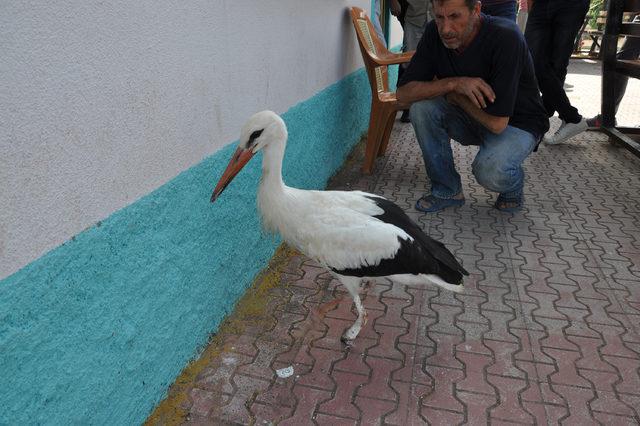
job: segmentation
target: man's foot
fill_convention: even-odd
[[[403,110],[402,115],[401,113],[400,121],[404,123],[409,123],[411,122],[409,112],[409,110]]]
[[[494,207],[500,211],[504,212],[508,212],[512,213],[520,211],[522,209],[524,202],[524,197],[516,198],[504,197],[501,195],[499,195],[494,205]]]
[[[415,207],[417,210],[428,213],[435,212],[439,211],[445,208],[452,206],[460,206],[464,204],[465,200],[462,192],[449,199],[445,199],[434,196],[431,194],[426,195],[417,200]]]
[[[554,145],[559,144],[587,130],[588,126],[586,119],[582,118],[579,123],[568,123],[563,121],[561,125],[557,131],[552,135],[545,135],[544,142],[549,145]]]
[[[587,125],[589,130],[596,130],[600,129],[603,125],[602,115],[600,114],[599,114],[591,118],[586,119]],[[616,120],[614,125],[617,126],[617,120]]]
[[[586,120],[587,124],[589,130],[593,130],[598,129],[602,127],[602,118],[601,114],[597,114],[597,115],[593,117]]]

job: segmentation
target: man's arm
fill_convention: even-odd
[[[449,102],[459,106],[469,115],[494,134],[500,134],[508,125],[509,117],[494,116],[483,111],[488,101],[492,102],[496,99],[493,91],[481,78],[453,77],[424,82],[420,81],[412,81],[397,89],[396,96],[399,102],[404,105],[410,105],[411,103],[444,95]]]
[[[444,95],[451,93],[456,93],[467,97],[474,104],[479,108],[486,108],[488,102],[495,102],[495,94],[492,88],[483,79],[474,77],[451,77],[449,78],[437,79],[430,81],[411,81],[398,88],[396,92],[396,98],[402,104],[406,105],[411,103]]]
[[[411,81],[398,88],[396,92],[396,97],[399,102],[404,105],[409,105],[414,102],[422,100],[429,99],[444,95],[453,91],[455,83],[453,78],[446,78],[441,80],[425,81]]]
[[[509,117],[496,116],[487,113],[475,105],[465,96],[453,92],[446,96],[447,101],[462,108],[466,113],[494,134],[500,134],[507,126],[509,121]]]

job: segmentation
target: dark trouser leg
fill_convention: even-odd
[[[549,72],[549,63],[547,59],[551,50],[551,42],[552,30],[547,11],[549,7],[549,0],[537,0],[529,12],[527,26],[525,32],[525,36],[534,64],[536,76],[540,88],[542,85],[541,77]],[[543,103],[549,117],[554,114],[555,110],[553,106]]]
[[[547,81],[547,88],[558,112],[560,118],[566,122],[575,123],[579,122],[582,118],[577,109],[572,106],[563,88],[567,72],[567,69],[573,49],[576,36],[585,18],[589,5],[589,0],[566,0],[563,2],[558,2],[562,5],[555,11],[552,25],[555,27],[552,39],[553,48],[551,56],[551,67],[552,73],[550,77]]]
[[[636,37],[626,37],[624,42],[620,50],[615,57],[620,60],[636,60],[640,55],[640,38]],[[616,111],[617,112],[618,107],[624,96],[626,89],[629,77],[625,75],[619,74],[616,77],[614,86]],[[636,22],[640,22],[640,15],[633,21]]]
[[[512,1],[492,6],[482,6],[482,13],[493,16],[502,17],[510,20],[516,23],[517,9],[517,5],[515,0]]]
[[[553,2],[541,0],[535,2],[530,14],[526,34],[536,68],[536,72],[545,107],[550,115],[556,110],[564,122],[578,123],[582,118],[577,109],[572,106],[563,88],[565,78],[576,35],[584,20],[589,4],[589,0],[565,0],[561,2]],[[536,44],[538,38],[542,41]],[[530,30],[530,25],[534,27]]]

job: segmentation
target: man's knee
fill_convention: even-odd
[[[494,161],[481,161],[473,163],[472,168],[473,173],[478,183],[485,188],[491,191],[498,192],[504,192],[512,189],[516,182],[517,176],[516,170],[508,167],[506,164],[500,164]]]

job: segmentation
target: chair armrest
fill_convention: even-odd
[[[399,64],[409,62],[414,55],[415,51],[408,51],[410,52],[398,53],[400,54],[393,53],[382,55],[378,55],[372,54],[368,52],[367,53],[371,60],[379,66]]]

